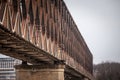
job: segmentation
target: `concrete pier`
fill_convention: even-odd
[[[47,65],[17,65],[19,66],[15,66],[16,70],[16,80],[64,80],[64,70],[65,66],[63,65],[53,65],[55,66],[51,65],[53,66]]]

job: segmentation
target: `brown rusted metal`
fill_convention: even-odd
[[[60,60],[64,60],[68,66],[69,66],[80,72],[84,73],[88,76],[91,74],[92,74],[92,55],[89,50],[77,27],[65,4],[63,0],[0,0],[0,24],[2,25],[12,33],[14,33],[18,35],[35,46],[36,46],[40,49],[43,50],[56,58]]]

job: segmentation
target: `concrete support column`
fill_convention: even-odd
[[[17,65],[19,66],[15,66],[16,70],[16,80],[64,80],[64,70],[65,66],[63,65],[51,65],[53,66],[47,65]]]
[[[90,80],[88,78],[84,78],[83,80]]]

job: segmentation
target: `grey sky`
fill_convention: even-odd
[[[113,61],[120,62],[120,0],[64,0],[66,3],[70,12],[74,19],[74,20],[79,28],[79,29],[85,40],[88,46],[94,57],[94,63],[96,64],[105,61]]]

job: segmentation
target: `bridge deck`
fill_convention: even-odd
[[[47,64],[53,64],[60,61],[65,61],[66,66],[66,70],[67,72],[71,70],[76,73],[76,71],[78,75],[82,75],[87,77],[92,80],[92,55],[89,50],[77,27],[65,4],[63,0],[13,0],[0,0],[0,49],[1,47],[0,52],[3,54],[29,62],[33,64],[42,64],[40,63]]]
[[[60,60],[53,56],[48,53],[47,52],[40,49],[36,46],[35,46],[29,42],[22,38],[18,35],[14,33],[11,32],[5,28],[0,24],[0,53],[5,54],[5,55],[13,57],[21,60],[26,61],[33,64],[38,65],[44,64],[53,65],[56,63],[54,62],[61,62]],[[68,76],[69,74],[80,78],[81,76],[81,78],[86,75],[87,76],[89,75],[90,78],[90,75],[85,72],[82,72],[80,73],[73,68],[72,68],[68,65],[66,63],[65,74],[66,72]],[[83,71],[85,70],[81,70],[79,71]],[[61,63],[65,64],[64,62]]]
[[[58,59],[52,56],[46,52],[40,49],[36,46],[35,46],[29,42],[25,40],[15,33],[12,33],[1,25],[0,26],[0,49],[1,47],[0,52],[9,56],[17,58],[21,60],[29,62],[35,64],[37,63],[38,64],[42,62],[43,60],[43,64],[45,62],[49,63],[53,63],[54,61],[58,61]]]

